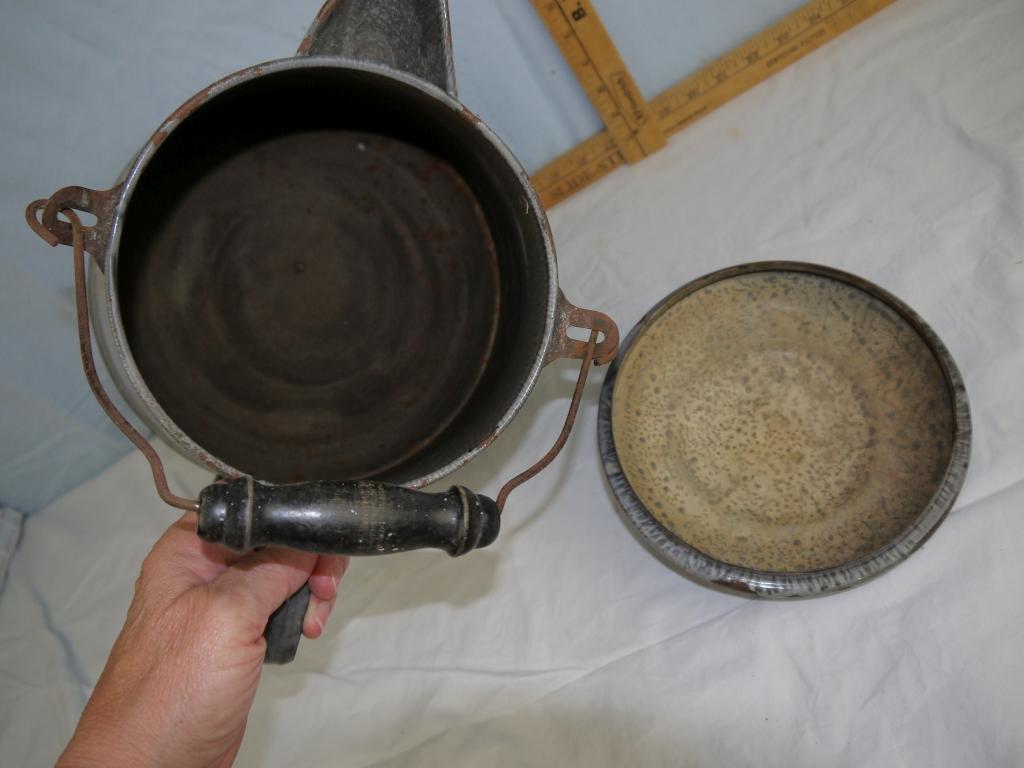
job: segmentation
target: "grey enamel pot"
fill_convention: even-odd
[[[457,556],[494,541],[502,504],[458,486],[438,495],[414,491],[465,464],[493,441],[519,412],[546,363],[568,356],[601,365],[615,357],[618,331],[607,315],[574,307],[561,292],[548,224],[527,175],[503,143],[457,99],[445,0],[331,0],[323,6],[295,57],[254,65],[206,87],[171,114],[109,190],[66,187],[29,208],[29,224],[53,244],[78,242],[89,255],[88,308],[106,369],[136,418],[184,455],[226,479],[205,489],[198,502],[176,498],[167,488],[157,461],[153,471],[163,500],[199,512],[199,535],[240,550],[271,544],[337,554],[380,554],[434,546]],[[272,641],[270,657],[286,661],[293,654],[302,610],[293,606],[289,640]],[[74,227],[68,211],[94,214],[95,225]],[[568,338],[569,325],[593,331],[590,344]],[[142,450],[141,439],[111,415]]]

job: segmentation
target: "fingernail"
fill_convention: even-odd
[[[333,608],[334,602],[332,599],[332,601],[320,602],[317,608],[316,615],[316,619],[320,626],[322,632]]]
[[[315,597],[310,600],[304,621],[305,624],[308,619],[318,627],[317,638],[323,632],[325,619],[321,617],[321,607],[323,603]]]

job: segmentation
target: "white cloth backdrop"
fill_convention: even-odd
[[[817,261],[859,273],[902,297],[934,326],[962,367],[976,425],[971,471],[956,509],[923,549],[882,578],[844,594],[788,603],[761,602],[712,591],[677,576],[646,552],[617,515],[597,458],[595,420],[600,374],[589,385],[577,430],[558,463],[512,495],[497,544],[456,561],[436,552],[355,561],[324,639],[304,643],[293,665],[266,670],[238,763],[244,766],[794,765],[893,766],[1016,766],[1024,764],[1024,654],[1024,583],[1019,574],[1024,531],[1024,254],[1024,5],[1018,0],[901,0],[880,15],[676,137],[662,153],[607,180],[552,211],[564,289],[576,303],[608,310],[625,330],[670,289],[722,265],[767,258]],[[175,515],[156,501],[144,462],[133,454],[28,519],[0,601],[0,763],[19,766],[51,764],[69,736],[123,618],[138,565],[153,540]],[[494,446],[451,479],[493,494],[503,480],[548,449],[564,413],[575,366],[559,363],[544,373],[526,408]],[[175,485],[195,490],[207,475],[177,459],[170,459]]]

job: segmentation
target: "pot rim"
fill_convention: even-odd
[[[187,457],[222,475],[234,477],[246,474],[205,450],[178,427],[158,402],[146,384],[132,356],[121,316],[117,284],[117,270],[124,215],[141,176],[165,139],[196,110],[222,93],[263,76],[290,70],[331,68],[365,72],[400,83],[434,98],[470,124],[494,147],[516,175],[527,211],[539,223],[549,278],[543,335],[527,377],[513,401],[489,432],[487,438],[443,466],[427,474],[403,483],[407,487],[418,488],[429,484],[458,469],[491,444],[520,410],[534,387],[552,343],[559,293],[557,266],[551,231],[543,208],[526,172],[510,150],[486,124],[446,91],[417,77],[387,66],[335,56],[294,56],[253,65],[228,75],[198,92],[174,111],[160,126],[132,160],[111,192],[114,198],[102,255],[102,277],[94,260],[91,277],[103,280],[106,317],[116,359],[106,354],[108,365],[117,365],[123,372],[132,391],[122,392],[129,401],[141,406],[131,410]],[[114,379],[120,385],[120,376]]]
[[[824,594],[854,587],[882,573],[908,557],[932,535],[953,506],[968,470],[972,428],[969,406],[963,378],[950,353],[933,329],[911,308],[894,295],[867,280],[841,270],[812,263],[792,261],[758,261],[720,269],[689,282],[659,301],[638,321],[621,344],[603,382],[598,412],[598,439],[604,473],[632,533],[661,560],[680,573],[706,585],[758,597],[789,598]],[[948,386],[953,415],[954,432],[949,461],[935,493],[908,527],[880,548],[864,556],[836,566],[805,572],[768,571],[734,565],[705,554],[662,525],[647,509],[627,480],[615,446],[612,419],[612,404],[618,371],[636,338],[666,310],[681,299],[713,283],[739,275],[768,271],[795,271],[819,275],[851,285],[880,300],[902,317],[921,337],[935,358]]]

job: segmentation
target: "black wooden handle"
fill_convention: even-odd
[[[201,491],[198,532],[202,538],[242,552],[269,544],[333,555],[378,555],[424,548],[439,548],[455,557],[492,543],[499,532],[500,514],[494,501],[457,485],[442,493],[430,494],[374,481],[323,481],[284,485],[266,484],[245,477],[208,486]],[[297,650],[309,594],[308,585],[291,597],[271,616],[264,634],[267,642],[266,663],[290,663]]]
[[[334,555],[378,555],[424,548],[438,548],[455,557],[492,543],[499,532],[500,515],[494,501],[457,485],[442,493],[426,493],[375,481],[321,481],[284,485],[265,484],[246,477],[211,485],[201,491],[198,533],[203,538],[241,552],[268,544]]]
[[[302,634],[303,622],[310,599],[310,589],[308,581],[271,614],[263,634],[266,644],[264,663],[271,664],[289,664],[295,657]]]

